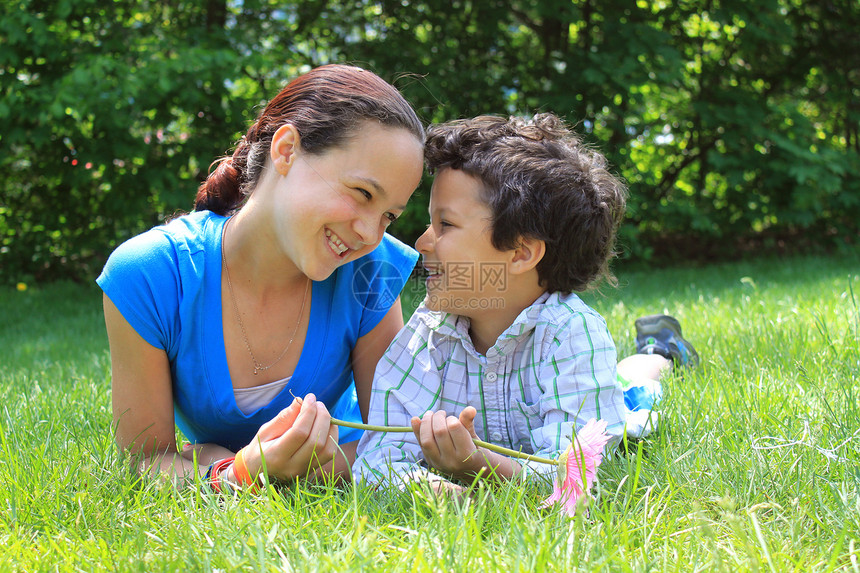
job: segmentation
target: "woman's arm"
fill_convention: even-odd
[[[369,407],[372,384],[377,364],[391,342],[404,325],[400,298],[398,297],[387,313],[373,329],[363,337],[359,338],[352,353],[352,365],[359,406],[362,418],[366,423],[368,419]]]
[[[112,407],[116,441],[121,450],[138,457],[138,470],[142,473],[148,470],[154,474],[163,472],[173,477],[184,478],[192,476],[194,469],[193,461],[182,457],[177,450],[175,431],[171,377],[168,359],[164,351],[150,345],[132,328],[109,298],[104,294],[103,299],[105,319],[110,347],[112,370]],[[220,458],[232,455],[227,449],[212,445],[199,451],[198,470],[202,475],[210,463]]]
[[[385,350],[403,326],[401,303],[399,296],[390,309],[377,325],[370,332],[358,339],[351,355],[354,379],[360,411],[363,421],[367,422],[372,384],[376,367]],[[356,458],[357,442],[339,445],[332,461],[319,469],[316,473],[332,475],[340,479],[351,479],[351,467]]]
[[[166,352],[152,346],[136,333],[108,297],[104,295],[104,309],[112,362],[112,403],[117,445],[123,450],[139,457],[138,469],[141,473],[148,471],[155,475],[161,473],[180,479],[193,476],[195,451],[200,475],[205,473],[209,465],[220,459],[234,456],[232,451],[215,444],[199,444],[180,454],[176,445],[171,374]],[[262,470],[261,449],[266,453],[268,474],[274,478],[289,479],[305,474],[333,458],[337,442],[337,428],[331,425],[326,408],[310,395],[285,409],[275,418],[261,427],[252,443],[253,447],[246,447],[246,463],[254,477]],[[228,473],[232,481],[236,481],[233,473]]]

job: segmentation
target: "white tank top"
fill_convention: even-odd
[[[234,388],[234,394],[236,403],[240,411],[247,415],[262,407],[267,406],[280,392],[290,382],[291,376],[283,379],[255,387],[245,388]]]

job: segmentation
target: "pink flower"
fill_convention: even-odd
[[[591,419],[586,424],[574,437],[571,444],[559,458],[558,478],[554,486],[552,495],[542,503],[541,508],[547,507],[555,503],[561,502],[569,516],[575,515],[577,503],[580,498],[587,495],[596,475],[597,468],[602,461],[604,447],[611,437],[605,433],[607,421]]]

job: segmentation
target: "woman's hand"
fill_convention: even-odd
[[[332,460],[338,448],[338,428],[331,423],[331,416],[323,403],[317,401],[313,394],[309,394],[303,399],[297,398],[273,419],[262,426],[250,444],[243,449],[243,457],[249,474],[253,478],[264,472],[271,478],[288,480],[307,475],[314,470]]]

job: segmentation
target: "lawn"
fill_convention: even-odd
[[[596,502],[572,520],[559,511],[537,509],[549,490],[542,484],[481,489],[465,504],[432,498],[419,489],[375,493],[364,488],[293,484],[258,495],[222,498],[196,487],[179,490],[159,482],[138,480],[117,456],[111,434],[109,359],[98,290],[93,285],[29,285],[28,290],[0,289],[0,425],[0,505],[0,571],[236,571],[648,571],[860,571],[860,251],[824,257],[797,257],[644,272],[618,268],[620,287],[584,297],[605,316],[622,356],[633,351],[633,320],[640,315],[666,311],[678,317],[703,359],[699,370],[665,380],[662,431],[646,441],[628,444],[626,451],[601,465]]]

